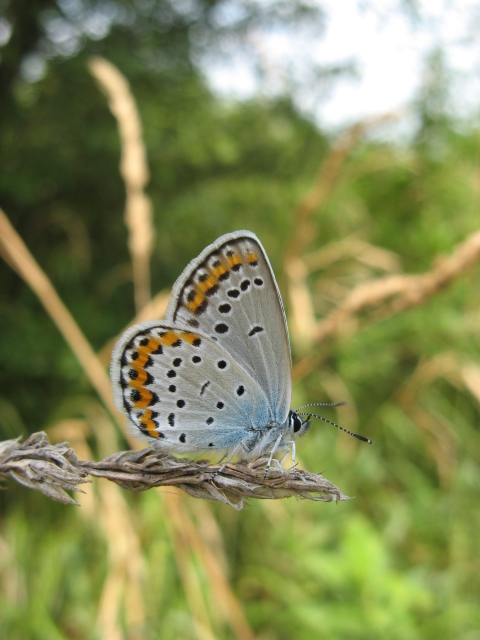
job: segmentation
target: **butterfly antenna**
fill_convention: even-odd
[[[307,419],[314,417],[323,421],[341,430],[349,435],[369,444],[372,444],[372,440],[369,439],[364,436],[354,433],[327,419],[321,416],[305,412],[300,412],[296,411],[297,415],[307,416]],[[344,403],[337,403],[340,404],[346,404]],[[332,406],[337,406],[336,404]]]
[[[306,407],[319,406],[335,407],[342,406],[348,403],[343,401],[342,402],[332,403],[313,403],[305,404],[297,408],[296,411],[297,412]]]

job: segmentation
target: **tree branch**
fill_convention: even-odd
[[[259,459],[251,463],[228,464],[220,471],[222,464],[212,464],[206,460],[194,461],[187,459],[180,459],[152,448],[119,452],[101,461],[79,461],[69,443],[50,444],[44,431],[31,435],[24,443],[20,443],[20,438],[0,442],[0,479],[10,477],[27,487],[38,490],[53,499],[66,504],[78,504],[65,491],[81,491],[79,485],[89,482],[88,475],[105,478],[130,491],[142,491],[152,487],[175,486],[192,496],[225,503],[239,510],[243,508],[245,498],[274,499],[293,497],[329,502],[348,499],[340,490],[322,476],[301,470],[283,470],[278,463],[276,470],[272,468],[264,479],[265,459]]]

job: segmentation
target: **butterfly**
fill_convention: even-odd
[[[255,459],[269,452],[266,475],[275,452],[291,448],[295,466],[295,440],[309,430],[311,413],[303,414],[290,409],[292,390],[292,365],[289,336],[285,312],[277,282],[265,251],[256,235],[248,231],[237,231],[222,236],[189,263],[174,285],[164,320],[143,322],[126,329],[113,350],[110,370],[115,406],[127,416],[134,432],[166,452],[185,453],[213,451],[232,458],[236,454],[243,459]]]

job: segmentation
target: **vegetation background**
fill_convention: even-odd
[[[151,245],[151,288],[160,311],[172,284],[187,263],[220,234],[239,228],[253,229],[265,244],[282,290],[291,328],[295,384],[293,404],[346,400],[349,404],[325,416],[373,439],[369,447],[323,424],[315,424],[297,449],[301,467],[323,473],[354,500],[335,505],[292,500],[253,502],[241,512],[164,490],[132,495],[103,480],[87,486],[80,509],[57,504],[10,481],[0,496],[0,637],[11,639],[169,638],[348,639],[480,639],[480,439],[479,428],[480,278],[478,242],[479,154],[477,122],[453,117],[448,109],[449,80],[440,50],[429,58],[425,83],[409,112],[416,124],[414,134],[404,138],[376,135],[390,117],[362,123],[343,133],[326,133],[300,112],[290,92],[241,102],[222,99],[212,93],[197,63],[199,55],[222,56],[231,44],[249,49],[249,27],[260,24],[300,29],[323,24],[323,10],[303,2],[239,3],[242,18],[226,24],[217,18],[224,2],[199,0],[193,2],[114,0],[107,2],[3,0],[0,35],[12,27],[0,51],[0,205],[106,368],[112,341],[134,318],[148,298],[148,249]],[[46,429],[52,441],[69,440],[80,458],[99,458],[129,446],[90,377],[29,285],[28,274],[11,256],[16,240],[2,216],[0,279],[0,441]],[[145,191],[152,203],[154,235],[148,236],[149,200],[144,198],[141,151],[133,170],[118,165],[124,146],[92,63],[92,55],[107,59],[127,78],[140,115],[151,178]],[[135,289],[130,248],[135,228],[145,249]],[[315,79],[325,90],[350,69],[318,69]],[[142,215],[127,228],[124,221],[125,204],[138,198]]]

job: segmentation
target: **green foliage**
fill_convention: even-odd
[[[298,445],[301,466],[324,474],[354,499],[336,506],[303,502],[255,503],[240,513],[219,505],[210,507],[224,539],[211,545],[226,563],[225,573],[257,639],[477,639],[480,626],[479,529],[480,445],[478,404],[465,383],[468,370],[479,358],[480,271],[477,266],[421,306],[311,349],[320,365],[294,387],[294,403],[348,399],[350,405],[327,417],[374,439],[374,446],[363,445],[318,422]],[[75,57],[53,61],[44,80],[29,85],[13,74],[0,129],[0,201],[10,218],[96,350],[129,323],[135,312],[123,212],[125,192],[118,170],[120,149],[116,125],[86,67],[87,55],[100,52],[116,62],[129,79],[141,113],[151,173],[148,191],[154,205],[157,235],[152,267],[153,293],[170,286],[190,259],[221,233],[244,227],[260,235],[281,283],[283,256],[296,225],[292,210],[311,185],[332,144],[328,137],[299,115],[288,98],[227,105],[212,96],[188,58],[189,24],[148,32],[148,16],[139,22],[149,37],[116,26],[108,39],[89,44]],[[422,273],[478,227],[476,176],[478,172],[477,134],[442,117],[440,81],[424,96],[421,135],[409,145],[363,141],[344,165],[340,181],[323,208],[315,213],[311,252],[354,234],[397,255],[405,273]],[[97,617],[112,559],[99,513],[51,504],[47,499],[12,484],[0,497],[0,638],[100,638]],[[0,440],[47,428],[63,420],[80,417],[91,429],[88,441],[96,456],[103,413],[79,366],[32,292],[6,264],[0,263]],[[136,636],[127,618],[120,620],[129,638],[197,638],[179,556],[197,577],[218,637],[235,637],[219,611],[200,557],[183,557],[172,530],[172,517],[155,491],[137,496],[125,496],[131,522],[142,549],[142,596],[147,620]],[[336,305],[336,293],[383,274],[383,270],[346,258],[310,275],[313,305],[320,316]],[[189,501],[199,529],[211,531],[206,513]],[[154,66],[151,59],[163,38],[164,65]],[[301,346],[292,344],[296,363],[302,356]],[[339,395],[331,399],[332,383]]]

